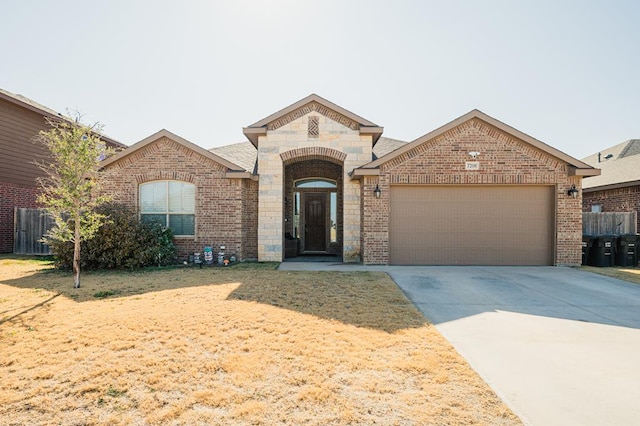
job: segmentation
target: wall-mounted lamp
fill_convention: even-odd
[[[577,198],[579,194],[579,190],[577,189],[576,188],[575,183],[567,192],[567,194],[573,198]]]
[[[481,153],[476,151],[472,151],[468,153],[471,158],[473,159],[477,159],[480,154]]]
[[[380,198],[381,194],[381,191],[378,184],[377,183],[376,187],[373,192],[375,197],[376,198]]]

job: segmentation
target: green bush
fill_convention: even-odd
[[[176,251],[173,241],[173,234],[171,230],[157,223],[141,223],[135,210],[119,203],[108,203],[99,207],[98,211],[108,217],[108,223],[102,226],[94,238],[83,242],[81,248],[81,269],[85,270],[100,269],[131,269],[149,266],[159,266],[173,263],[176,257]],[[66,269],[72,269],[73,253],[73,243],[55,242],[50,245],[55,256],[57,266]]]

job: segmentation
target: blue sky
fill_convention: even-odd
[[[0,88],[27,96],[57,111],[79,110],[87,123],[102,122],[108,135],[127,144],[135,143],[163,127],[205,148],[243,141],[242,128],[314,92],[385,128],[384,136],[410,141],[476,108],[577,158],[640,135],[640,1],[402,1],[308,1],[304,0],[256,1],[18,1],[0,0],[2,23],[0,27]]]

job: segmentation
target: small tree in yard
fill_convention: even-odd
[[[108,197],[99,195],[98,180],[99,162],[112,151],[100,140],[98,133],[101,129],[101,125],[88,126],[80,123],[78,118],[75,122],[64,120],[47,120],[51,128],[47,131],[41,131],[37,137],[48,149],[50,154],[50,162],[38,164],[47,176],[40,179],[41,191],[37,201],[42,204],[49,215],[53,217],[56,225],[44,236],[44,241],[74,242],[73,266],[74,288],[80,288],[80,258],[81,242],[92,238],[96,232],[106,221],[106,217],[96,211],[96,207],[107,201]]]

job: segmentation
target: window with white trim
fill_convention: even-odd
[[[175,236],[195,236],[195,185],[187,182],[175,181],[166,180],[168,181],[155,181],[142,184],[139,187],[139,197],[141,217],[141,222],[157,222],[172,229]]]

